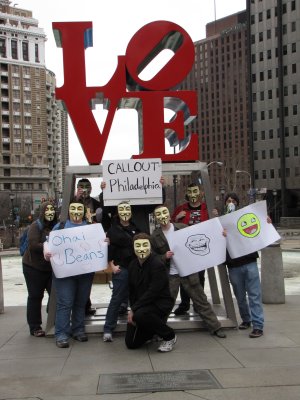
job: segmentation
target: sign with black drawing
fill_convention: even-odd
[[[215,218],[208,221],[175,231],[171,238],[168,237],[170,248],[174,253],[173,260],[180,276],[186,276],[191,274],[211,267],[220,264],[226,260],[226,240],[223,234],[223,228],[218,218]]]

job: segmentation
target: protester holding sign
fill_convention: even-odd
[[[168,273],[165,265],[158,256],[151,253],[150,236],[144,233],[141,233],[134,236],[134,251],[137,257],[129,264],[129,296],[131,309],[128,315],[128,321],[125,342],[129,349],[134,349],[141,346],[156,335],[164,339],[157,350],[161,352],[168,352],[172,350],[176,342],[176,337],[173,329],[165,323],[173,307],[173,300],[170,294],[169,286]]]
[[[161,258],[168,267],[169,269],[169,278],[171,297],[172,295],[174,305],[178,294],[180,283],[181,283],[188,294],[191,298],[193,303],[194,309],[200,316],[212,334],[220,338],[225,338],[226,336],[221,327],[221,325],[208,301],[200,282],[198,273],[194,273],[183,277],[179,276],[178,271],[174,262],[173,257],[174,253],[170,249],[172,241],[172,236],[174,231],[187,227],[187,225],[180,223],[170,223],[170,214],[168,208],[164,206],[159,206],[154,210],[154,214],[159,227],[155,229],[151,236],[151,242],[152,248]]]
[[[41,313],[42,303],[45,291],[50,295],[52,279],[52,270],[50,262],[45,260],[43,254],[43,244],[53,227],[57,223],[56,213],[53,204],[50,202],[43,202],[40,207],[40,211],[39,218],[30,225],[27,235],[28,235],[28,246],[22,258],[23,272],[25,279],[28,292],[27,307],[27,320],[30,330],[30,334],[36,337],[40,337],[45,336],[45,332],[42,329],[42,317]]]
[[[164,179],[161,175],[161,164],[156,160],[148,160],[143,160],[148,166],[146,171],[140,167],[138,170],[133,162],[141,164],[140,160],[128,160],[122,162],[122,160],[106,161],[103,167],[103,180],[101,183],[101,188],[102,192],[99,196],[100,204],[105,214],[110,214],[113,216],[117,208],[110,204],[116,204],[125,199],[130,203],[132,210],[132,222],[138,226],[142,232],[150,233],[149,216],[154,210],[157,205],[165,202],[166,196],[164,185]],[[127,173],[134,180],[144,180],[147,173],[147,179],[150,180],[150,176],[153,188],[148,188],[149,185],[132,185],[134,189],[127,191],[123,191],[124,187],[120,183],[112,187],[111,181],[116,180],[115,175],[118,176],[117,180],[127,180]]]
[[[244,256],[232,259],[227,251],[227,255],[226,264],[228,268],[229,277],[238,305],[239,311],[242,321],[238,328],[241,330],[245,330],[253,326],[253,330],[249,335],[250,338],[257,338],[263,335],[264,321],[264,315],[262,303],[261,285],[257,263],[257,259],[259,256],[257,251],[244,255]],[[236,193],[228,193],[225,197],[225,215],[236,211],[239,205],[239,198]],[[254,225],[250,230],[254,233]],[[272,222],[269,218],[266,222]]]
[[[89,223],[97,222],[101,223],[105,231],[109,228],[110,224],[110,218],[108,214],[103,212],[103,207],[102,209],[99,202],[91,196],[92,187],[90,180],[86,178],[81,178],[77,183],[76,200],[77,200],[83,203],[86,209],[86,218]],[[96,309],[92,307],[92,303],[90,297],[89,298],[86,305],[86,315],[95,315]]]
[[[80,342],[87,342],[88,338],[85,332],[85,309],[90,293],[94,275],[94,271],[88,273],[58,278],[53,274],[53,282],[56,292],[56,307],[55,330],[56,345],[60,348],[69,348],[69,340],[71,336],[76,340]],[[73,228],[86,225],[85,210],[84,204],[75,199],[69,204],[69,218],[64,225],[64,229]],[[53,254],[46,252],[44,257],[49,260]],[[60,229],[60,222],[52,229],[55,230]]]
[[[128,266],[134,257],[133,242],[133,238],[136,233],[140,232],[134,223],[131,222],[132,214],[130,203],[122,202],[117,206],[117,215],[113,219],[113,224],[106,234],[109,239],[108,256],[108,262],[112,272],[112,280],[113,286],[111,299],[107,311],[104,327],[103,342],[113,342],[112,334],[117,324],[120,306],[124,299],[128,299]]]
[[[190,226],[198,223],[203,222],[209,219],[206,202],[203,199],[204,195],[200,188],[199,184],[190,183],[187,188],[185,197],[187,201],[176,208],[173,213],[171,219],[174,222],[180,222]],[[181,285],[180,286],[180,292],[181,302],[176,310],[174,311],[175,315],[183,315],[189,310],[190,306],[190,298]],[[199,272],[200,283],[204,289],[205,277],[205,269]]]

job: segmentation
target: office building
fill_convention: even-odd
[[[251,107],[250,131],[253,139],[253,158],[252,171],[255,182],[255,187],[266,188],[271,203],[273,198],[273,214],[277,223],[281,216],[300,216],[300,107],[299,103],[300,95],[300,2],[293,0],[247,0],[247,7],[249,15],[250,66],[251,70],[250,75],[251,83],[250,88],[252,100]]]
[[[63,189],[63,179],[65,167],[68,163],[68,134],[67,115],[55,98],[55,75],[45,67],[45,45],[46,37],[43,29],[38,27],[38,21],[34,19],[30,11],[11,6],[11,2],[7,0],[0,0],[0,61],[1,95],[0,111],[1,115],[0,144],[1,148],[0,163],[0,195],[3,203],[9,198],[9,194],[14,193],[14,204],[20,214],[26,215],[33,212],[44,198],[59,198]]]
[[[224,192],[235,190],[241,194],[243,204],[248,203],[249,191],[252,186],[250,172],[248,124],[248,74],[247,51],[247,11],[243,11],[215,21],[206,25],[206,38],[195,42],[195,60],[194,67],[181,87],[188,90],[196,90],[198,94],[198,116],[191,124],[189,131],[199,133],[199,160],[210,163],[209,170],[215,197],[221,203]],[[222,167],[213,161],[223,162]]]

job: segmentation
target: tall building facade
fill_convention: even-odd
[[[266,188],[269,197],[273,198],[275,218],[278,222],[280,216],[300,216],[300,101],[300,2],[295,0],[248,0],[247,5],[249,26],[250,72],[251,110],[250,129],[253,141],[253,162],[251,167],[255,182],[255,187]]]
[[[198,116],[191,124],[190,132],[196,132],[199,136],[199,160],[210,163],[209,170],[212,184],[216,197],[221,203],[224,192],[235,190],[241,194],[242,202],[246,205],[252,184],[250,173],[248,122],[248,88],[247,15],[246,10],[212,22],[206,25],[206,38],[195,42],[195,62],[192,70],[181,86],[186,89],[196,90],[198,94]],[[222,167],[213,161],[223,162]]]
[[[1,95],[0,114],[1,112],[0,131],[0,188],[1,204],[5,203],[13,192],[14,204],[21,213],[32,213],[39,204],[43,198],[59,198],[63,188],[63,177],[65,167],[68,163],[68,133],[67,114],[55,99],[55,75],[45,67],[45,45],[46,37],[43,29],[38,27],[38,21],[32,17],[32,12],[11,6],[9,0],[0,0],[0,61]]]

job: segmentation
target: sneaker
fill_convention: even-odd
[[[224,331],[220,328],[219,329],[213,332],[213,335],[217,336],[219,338],[226,338],[226,335]]]
[[[175,344],[177,340],[176,334],[175,337],[172,339],[168,341],[163,341],[159,347],[158,350],[160,352],[168,352],[172,351]]]
[[[188,312],[190,310],[179,306],[174,312],[174,314],[178,316],[181,315],[186,315]]]
[[[80,333],[82,334],[75,335],[74,334],[73,339],[78,341],[81,342],[87,342],[88,340],[88,336],[84,333]]]
[[[263,334],[263,330],[259,329],[253,329],[253,330],[249,335],[250,338],[257,338],[262,336]]]
[[[106,342],[113,342],[112,334],[110,333],[104,333],[103,336],[103,341]]]
[[[69,346],[69,341],[66,339],[62,339],[64,340],[57,340],[56,342],[56,346],[60,348],[68,348]]]
[[[243,322],[239,325],[239,329],[241,330],[245,330],[249,328],[250,328],[251,324],[251,322]]]

